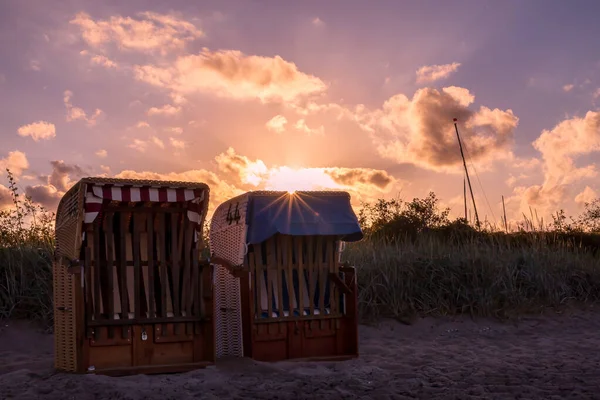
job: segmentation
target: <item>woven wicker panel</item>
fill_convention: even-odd
[[[77,356],[76,337],[77,327],[75,318],[78,306],[75,302],[74,291],[74,277],[68,273],[66,261],[79,258],[79,253],[81,241],[81,224],[83,212],[82,183],[77,183],[64,195],[59,204],[57,211],[55,227],[57,260],[54,264],[53,271],[54,298],[55,360],[55,367],[60,370],[73,372],[77,370]]]
[[[232,276],[225,267],[218,265],[215,268],[215,286],[216,318],[215,322],[216,328],[216,352],[217,358],[230,357],[243,357],[243,346],[240,293],[240,279]]]
[[[246,253],[246,236],[247,232],[246,215],[249,195],[245,194],[229,200],[217,207],[211,220],[210,231],[210,250],[212,255],[223,258],[234,265],[242,265],[244,261],[244,257]],[[237,205],[239,221],[228,221],[228,212],[233,217]]]

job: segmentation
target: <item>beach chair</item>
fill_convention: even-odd
[[[55,367],[62,371],[116,375],[143,373],[179,372],[209,365],[215,362],[212,286],[212,270],[208,264],[200,262],[201,231],[209,199],[209,187],[202,183],[96,178],[83,178],[68,190],[59,203],[56,218],[56,255],[53,268],[54,288]]]
[[[215,313],[217,358],[228,357],[248,357],[263,361],[273,361],[293,359],[346,359],[358,356],[357,288],[354,268],[340,263],[343,243],[362,239],[363,234],[350,204],[350,195],[345,192],[278,192],[256,191],[249,192],[229,200],[218,206],[211,221],[210,230],[211,263],[215,264]]]

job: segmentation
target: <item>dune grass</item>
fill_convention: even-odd
[[[574,304],[591,305],[600,300],[600,237],[596,218],[600,219],[600,203],[591,203],[580,218],[567,223],[563,213],[557,213],[552,223],[545,227],[526,220],[517,230],[508,233],[489,227],[482,231],[476,231],[464,220],[449,220],[447,208],[440,210],[436,196],[432,194],[425,198],[406,202],[396,199],[363,205],[358,217],[367,236],[362,241],[348,245],[342,257],[357,267],[361,318],[366,322],[383,316],[403,318],[419,315],[441,316],[466,313],[474,316],[511,317]],[[0,212],[0,319],[25,318],[42,322],[51,330],[53,319],[52,282],[52,260],[54,245],[53,214],[20,195],[9,172],[9,185],[13,198],[13,207]],[[205,242],[208,232],[204,231]]]

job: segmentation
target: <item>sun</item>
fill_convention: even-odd
[[[316,168],[294,169],[286,166],[271,170],[265,186],[267,190],[282,191],[286,191],[291,194],[300,191],[307,191],[327,189],[341,189],[340,185],[334,181],[332,177],[326,173],[321,169]]]

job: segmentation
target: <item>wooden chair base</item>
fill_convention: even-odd
[[[88,374],[103,375],[117,377],[141,374],[149,375],[154,374],[160,374],[183,373],[216,365],[211,362],[201,362],[197,363],[175,364],[162,365],[126,367],[105,369],[88,372]]]

